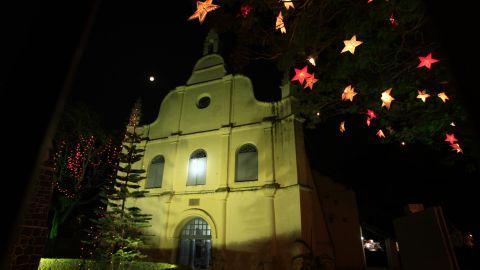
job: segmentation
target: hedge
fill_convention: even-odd
[[[88,260],[84,261],[80,259],[51,258],[42,258],[39,265],[38,270],[73,270],[77,269],[94,270],[104,270],[109,269],[107,263],[101,263],[94,261]],[[125,270],[157,270],[178,269],[176,265],[166,263],[148,262],[134,262],[127,266],[121,267],[118,269]],[[84,267],[80,269],[80,267],[84,262]]]

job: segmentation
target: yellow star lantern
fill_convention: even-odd
[[[426,92],[425,90],[418,90],[418,93],[417,98],[422,100],[425,104],[427,98],[431,96],[427,93]]]
[[[344,133],[346,131],[345,126],[345,121],[342,121],[340,124],[339,131],[340,129],[340,132]]]
[[[345,46],[341,52],[342,53],[349,51],[350,53],[354,54],[355,50],[355,48],[363,43],[362,41],[357,41],[356,36],[355,34],[350,40],[344,40],[344,44]]]
[[[350,85],[349,84],[344,90],[342,94],[342,100],[344,101],[349,100],[353,102],[353,97],[358,94],[354,91],[354,88]]]
[[[220,6],[213,4],[212,3],[213,0],[205,0],[204,2],[198,1],[197,2],[197,9],[193,15],[188,18],[188,20],[198,19],[201,25],[203,22],[208,12],[218,9]]]
[[[282,31],[280,32],[285,34],[286,33],[286,29],[284,24],[283,17],[281,11],[280,11],[276,19],[276,24],[275,29],[277,30],[279,30]]]
[[[444,93],[446,92],[442,92],[437,95],[445,104],[447,99],[448,101],[449,99],[449,97]]]
[[[380,128],[376,134],[379,138],[385,138],[384,132],[383,132]]]
[[[395,100],[390,94],[392,88],[388,88],[390,89],[385,90],[381,95],[382,104],[381,107],[387,107],[387,109],[389,109],[392,101]]]
[[[288,10],[291,8],[295,9],[293,8],[295,8],[293,2],[294,1],[288,0],[282,0],[283,3],[287,11]]]

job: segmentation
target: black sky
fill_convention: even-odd
[[[100,114],[104,126],[109,129],[122,129],[134,100],[139,97],[143,98],[146,123],[155,120],[162,99],[168,91],[186,82],[195,63],[202,54],[202,45],[207,29],[194,21],[185,21],[194,9],[194,0],[170,1],[122,1],[104,0],[101,4],[68,102],[84,102]],[[480,238],[480,217],[470,210],[479,208],[478,189],[479,174],[467,174],[461,161],[455,166],[445,166],[439,156],[449,149],[433,151],[421,146],[378,145],[371,135],[359,128],[357,135],[338,136],[336,124],[328,124],[315,131],[308,131],[306,139],[312,164],[323,173],[354,189],[357,193],[362,220],[391,232],[391,219],[402,214],[402,206],[408,202],[422,202],[427,205],[443,205],[449,221],[462,229],[471,230]],[[73,52],[92,1],[83,3],[57,4],[28,3],[13,8],[13,17],[4,33],[7,47],[2,50],[2,78],[0,82],[3,102],[8,101],[12,106],[11,130],[17,131],[19,139],[26,142],[11,149],[15,160],[22,160],[31,165],[12,164],[19,173],[20,180],[11,187],[19,192],[19,199],[34,162],[39,145],[49,120]],[[443,45],[449,56],[458,87],[473,120],[473,127],[478,127],[479,110],[475,102],[479,95],[476,81],[477,71],[474,63],[479,58],[474,50],[465,49],[474,38],[475,8],[453,4],[453,2],[427,1]],[[278,96],[278,76],[272,66],[256,62],[248,75],[252,78],[256,97],[261,100],[275,100]],[[154,83],[147,81],[150,75],[157,77]],[[26,119],[33,119],[29,125],[23,124]]]

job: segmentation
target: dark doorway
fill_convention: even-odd
[[[197,270],[209,269],[211,254],[211,229],[207,222],[201,218],[194,218],[184,226],[181,232],[179,245],[178,264],[189,266]]]

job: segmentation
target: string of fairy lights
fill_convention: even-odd
[[[300,69],[294,68],[295,74],[290,82],[298,82],[303,88],[312,90],[314,85],[318,80],[313,72],[308,71],[310,65],[315,67],[315,56],[311,56],[306,59],[307,65]],[[204,1],[197,1],[197,8],[194,13],[187,20],[197,19],[202,25],[208,13],[221,7],[219,5],[213,4],[213,0],[206,0]],[[287,34],[287,26],[285,25],[284,16],[290,9],[295,10],[294,2],[290,0],[278,0],[283,6],[276,17],[274,29],[282,34]],[[344,47],[339,54],[348,53],[355,54],[355,51],[359,45],[368,46],[368,41],[357,40],[357,35],[353,35],[349,40],[343,40]],[[384,108],[389,111],[391,106],[396,100],[394,96],[395,89],[392,87],[381,92],[378,98],[382,101],[380,109]],[[430,51],[426,56],[418,56],[419,62],[417,66],[418,69],[425,69],[428,71],[434,68],[434,64],[441,60],[435,59]],[[355,91],[355,87],[351,85],[347,85],[344,89],[339,98],[343,101],[354,102],[354,97],[359,93]],[[463,152],[458,140],[453,133],[446,133],[445,142],[448,142],[452,150],[458,153]],[[431,98],[433,94],[429,93],[424,89],[418,89],[416,98],[421,102],[426,103],[427,99]],[[378,118],[373,108],[369,108],[363,113],[367,115],[366,124],[370,127],[373,120]],[[248,4],[243,4],[240,8],[239,15],[246,18],[252,10],[252,7]],[[444,90],[435,94],[444,104],[451,99]],[[387,19],[393,27],[397,27],[399,23],[392,12]],[[386,131],[380,128],[376,132],[376,136],[381,139],[386,138]],[[346,121],[340,121],[339,131],[343,133],[347,130],[346,125]],[[371,4],[375,0],[367,0],[365,4]],[[405,146],[405,141],[402,141],[400,145]],[[388,126],[385,130],[392,131]],[[455,126],[453,121],[450,126]],[[319,111],[315,115],[320,116]]]

